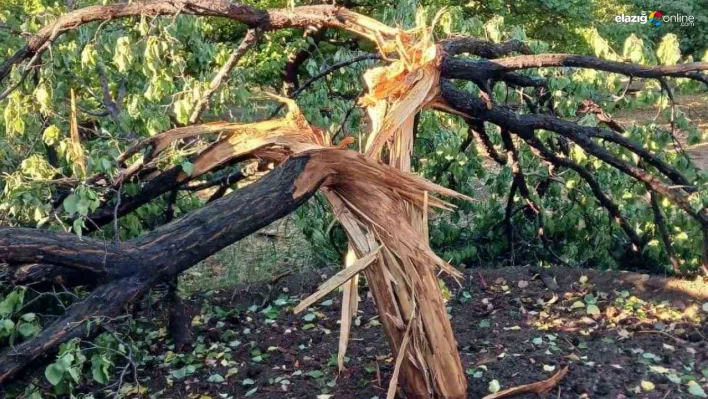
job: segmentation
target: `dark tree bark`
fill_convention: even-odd
[[[30,363],[70,338],[91,335],[99,329],[95,319],[116,317],[155,284],[174,280],[180,273],[206,257],[288,213],[312,196],[320,185],[335,179],[331,165],[314,165],[314,154],[293,157],[255,184],[222,198],[228,185],[222,184],[205,207],[127,243],[109,242],[52,231],[0,227],[0,262],[9,263],[18,282],[33,279],[44,284],[85,284],[98,287],[83,301],[72,306],[59,321],[46,327],[38,336],[0,354],[0,385]],[[672,98],[664,77],[688,78],[708,84],[708,63],[689,63],[670,66],[634,65],[587,56],[564,54],[534,54],[518,40],[495,44],[474,38],[457,37],[437,43],[443,51],[438,60],[441,78],[471,80],[481,91],[483,99],[455,88],[450,82],[442,81],[438,98],[431,104],[445,111],[464,116],[470,124],[471,132],[464,144],[471,144],[473,130],[490,155],[499,162],[510,162],[514,168],[514,182],[507,214],[511,214],[514,194],[519,193],[531,203],[529,192],[511,136],[516,135],[547,162],[573,170],[587,182],[598,201],[620,225],[637,251],[644,244],[609,196],[602,189],[588,168],[556,153],[558,149],[541,142],[534,132],[540,129],[555,133],[562,146],[571,141],[589,154],[645,185],[650,193],[668,199],[700,223],[704,236],[704,270],[708,274],[708,209],[695,209],[687,197],[697,189],[677,170],[650,151],[615,131],[588,127],[539,112],[545,103],[552,108],[547,79],[524,76],[517,71],[542,67],[588,68],[642,78],[658,79]],[[86,24],[140,16],[197,15],[226,18],[249,26],[249,33],[196,105],[189,122],[198,120],[218,87],[245,52],[256,44],[261,32],[289,28],[324,30],[342,29],[373,42],[400,40],[401,31],[335,5],[323,5],[264,10],[226,0],[154,0],[87,7],[67,13],[28,37],[27,44],[0,64],[0,85],[14,68],[21,68],[21,78],[0,94],[0,100],[20,86],[32,69],[40,68],[42,54],[63,34]],[[190,181],[177,166],[144,180],[141,192],[133,198],[121,198],[118,207],[106,202],[91,216],[90,230],[105,224]],[[102,186],[115,188],[131,177],[145,177],[158,147],[179,138],[208,133],[202,126],[194,132],[189,129],[157,136],[138,145],[118,159],[120,165],[147,145],[153,148],[146,158],[129,166],[117,180]],[[431,367],[435,378],[442,380],[453,398],[463,398],[466,385],[452,336],[438,331],[430,340],[443,339],[445,367]],[[400,350],[404,331],[385,318],[398,309],[388,291],[389,278],[369,267],[367,275],[394,353]],[[536,100],[524,99],[532,114],[519,113],[495,103],[491,90],[498,81],[518,88],[534,88]],[[404,359],[401,377],[408,397],[434,397],[424,369],[406,366],[412,359]],[[368,59],[391,60],[384,54],[365,54],[328,67],[292,92],[292,97],[339,68]],[[200,173],[214,172],[237,159],[231,152],[222,158],[216,156],[228,143],[221,140],[199,155],[213,156],[214,162],[206,162]],[[510,161],[497,151],[484,130],[484,122],[495,125],[505,132],[504,142]],[[648,169],[627,163],[599,143],[617,145],[638,156]],[[418,305],[429,314],[435,313],[447,322],[443,304],[432,300]],[[121,95],[115,103],[102,81],[108,116],[115,118]],[[302,55],[291,62],[284,76],[297,88],[297,71]],[[430,292],[440,289],[431,268],[422,270],[426,281]],[[106,176],[93,176],[84,183],[107,181]],[[454,57],[465,52],[483,59]],[[431,329],[444,323],[429,322],[426,327]],[[211,133],[226,127],[212,125]],[[539,213],[540,235],[544,223]],[[425,362],[437,364],[434,356]]]
[[[39,261],[86,274],[107,281],[81,302],[71,307],[61,319],[46,328],[36,337],[0,353],[0,384],[4,383],[23,368],[43,354],[54,350],[62,343],[72,338],[93,335],[99,326],[95,318],[112,318],[122,313],[125,307],[133,303],[156,283],[170,279],[228,245],[289,214],[313,195],[329,174],[319,169],[314,179],[298,180],[306,174],[310,158],[307,154],[290,159],[257,182],[212,203],[176,221],[161,227],[137,239],[120,243],[110,243],[86,237],[80,238],[73,234],[34,229],[0,228],[0,261],[12,264]]]

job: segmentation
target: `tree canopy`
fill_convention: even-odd
[[[695,30],[677,25],[617,24],[614,15],[639,15],[655,5],[650,2],[528,0],[517,2],[347,2],[331,6],[267,1],[245,3],[199,0],[128,2],[9,0],[0,5],[0,101],[3,113],[0,140],[0,262],[7,262],[12,283],[0,305],[0,316],[13,324],[0,334],[11,345],[20,340],[28,355],[0,366],[0,381],[11,377],[44,352],[83,333],[76,320],[119,315],[132,300],[227,245],[297,208],[295,220],[324,263],[341,260],[350,241],[360,258],[381,245],[382,263],[399,265],[403,275],[419,273],[424,291],[400,291],[391,309],[402,317],[396,328],[385,326],[397,352],[420,350],[419,362],[432,365],[425,334],[413,328],[414,344],[407,348],[408,330],[420,305],[423,319],[452,337],[442,303],[421,300],[441,295],[430,270],[488,264],[535,262],[606,268],[638,268],[677,274],[708,273],[708,219],[706,177],[683,148],[704,141],[704,134],[676,99],[678,95],[705,95],[708,86],[705,12],[697,0],[664,11],[696,16]],[[60,276],[61,287],[98,287],[53,324],[21,319],[26,283],[54,285]],[[456,392],[457,354],[450,349],[449,359],[436,366],[456,371],[414,382],[412,365],[402,372],[408,391]],[[398,232],[409,239],[387,240],[380,223],[391,222],[374,207],[366,208],[352,192],[385,193],[375,199],[410,218]],[[668,127],[647,119],[625,126],[612,118],[615,111],[652,106],[669,122]],[[272,170],[254,185],[233,191],[241,180]],[[243,208],[263,196],[273,212]],[[389,170],[376,161],[422,176],[434,184]],[[453,208],[449,213],[431,214],[428,232],[427,206]],[[386,189],[346,183],[350,179],[372,180]],[[381,172],[412,184],[408,193],[389,176],[376,181]],[[358,172],[341,167],[334,154],[359,166]],[[427,190],[450,196],[451,205],[426,195]],[[374,293],[379,308],[387,306],[382,293]],[[361,224],[370,236],[355,241]],[[239,223],[229,227],[223,216],[232,215]],[[114,294],[119,299],[109,305],[104,299]]]

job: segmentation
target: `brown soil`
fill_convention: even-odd
[[[480,398],[487,394],[490,381],[496,380],[505,388],[546,379],[567,364],[571,370],[549,397],[556,398],[690,398],[686,383],[693,378],[708,391],[708,326],[702,304],[708,302],[708,283],[643,276],[638,274],[558,268],[548,270],[560,287],[553,291],[527,267],[514,267],[493,270],[469,269],[460,285],[447,281],[451,296],[448,303],[464,366],[468,370],[469,398]],[[150,319],[161,312],[145,312],[140,318],[146,332],[133,336],[155,357],[142,365],[139,373],[145,394],[166,398],[242,398],[250,391],[251,398],[315,398],[319,395],[331,395],[335,398],[384,398],[393,362],[371,299],[363,296],[357,326],[353,327],[346,372],[338,375],[332,359],[336,357],[338,338],[339,298],[331,295],[332,303],[317,304],[310,316],[294,315],[290,310],[298,300],[283,303],[283,299],[294,296],[301,298],[312,292],[329,272],[290,275],[277,283],[243,286],[233,290],[200,295],[189,302],[195,317],[192,331],[196,341],[177,362],[170,350],[171,341],[160,328],[162,321]],[[585,308],[571,308],[587,294],[595,295],[600,314],[590,315]],[[188,364],[197,366],[194,373],[182,379],[171,377],[171,372]],[[280,309],[274,322],[267,322],[263,308]],[[652,382],[653,391],[641,390],[641,381]],[[146,340],[147,331],[160,331],[153,340]],[[225,377],[225,381],[208,381],[215,374]],[[682,377],[681,385],[670,381]],[[227,377],[230,369],[239,372]]]

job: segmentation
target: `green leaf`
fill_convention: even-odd
[[[7,316],[16,311],[20,309],[24,301],[24,289],[14,289],[0,304],[0,316]]]
[[[208,382],[217,383],[221,383],[225,381],[224,377],[219,374],[213,374],[208,378]]]
[[[314,370],[309,372],[305,375],[311,376],[309,377],[316,379],[320,378],[324,376],[324,374],[322,371],[318,370]]]
[[[92,67],[96,65],[97,52],[93,43],[88,43],[84,48],[81,54],[81,61],[82,67]]]
[[[258,387],[256,387],[252,389],[245,393],[244,397],[249,397],[253,395],[258,391]]]
[[[187,175],[191,176],[194,171],[194,165],[190,162],[186,161],[181,164],[182,171],[183,170]]]
[[[623,51],[623,57],[629,60],[634,63],[640,63],[643,58],[643,41],[636,36],[635,34],[631,34],[624,42]]]
[[[585,308],[585,303],[581,301],[576,301],[571,305],[571,309]]]
[[[502,16],[496,15],[485,24],[484,23],[484,28],[487,35],[489,39],[493,42],[500,42],[502,38],[501,29],[501,25],[503,25],[504,19]]]
[[[590,304],[596,304],[597,302],[597,298],[592,294],[586,294],[584,298],[585,303]]]
[[[74,233],[80,237],[82,237],[82,230],[84,226],[84,222],[83,218],[77,218],[73,223],[72,225]]]
[[[74,382],[78,384],[80,380],[81,375],[80,370],[80,366],[76,366],[78,367],[73,367],[67,368],[67,370]]]
[[[96,366],[95,364],[92,368],[92,378],[97,382],[105,385],[108,381],[107,377],[104,372],[101,366]]]
[[[21,317],[22,320],[28,322],[33,322],[36,318],[36,317],[35,313],[25,313],[27,314],[23,314]]]
[[[641,387],[643,391],[648,392],[650,392],[654,390],[655,388],[655,384],[651,382],[646,380],[642,380],[640,384]]]
[[[494,379],[495,380],[490,381],[488,387],[488,391],[492,393],[494,393],[498,392],[501,388],[500,384],[498,380]]]
[[[587,306],[586,310],[587,314],[592,315],[598,315],[601,313],[599,308],[597,305],[591,304]]]
[[[64,366],[60,362],[56,362],[49,365],[45,370],[45,376],[50,383],[55,386],[59,384],[63,378],[65,370]]]
[[[188,365],[177,370],[173,370],[170,374],[173,378],[178,379],[182,379],[189,375],[193,374],[196,369],[197,368],[193,365]]]
[[[15,324],[12,320],[8,319],[3,319],[0,323],[1,323],[3,328],[9,333],[10,333],[14,330]]]
[[[177,121],[183,125],[188,123],[191,110],[191,105],[188,100],[183,98],[175,102],[173,108]]]
[[[708,398],[708,396],[702,387],[696,381],[692,380],[688,382],[688,391],[691,395],[702,398]]]
[[[40,330],[40,327],[34,324],[28,323],[23,323],[19,325],[18,330],[19,334],[24,338],[27,338],[35,336]]]
[[[71,216],[77,212],[78,198],[75,194],[71,194],[65,198],[63,202],[63,206],[65,211]]]
[[[679,42],[677,36],[671,33],[664,36],[657,49],[657,56],[662,65],[675,65],[679,60],[681,55],[680,52]]]
[[[58,127],[57,126],[52,124],[45,129],[43,133],[43,140],[47,145],[51,146],[58,142],[59,140],[60,131]]]

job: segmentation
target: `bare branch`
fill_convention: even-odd
[[[309,79],[296,90],[291,93],[288,97],[291,98],[296,98],[315,82],[337,70],[362,61],[371,60],[376,60],[381,59],[381,56],[377,54],[363,54],[352,58],[332,65]],[[281,110],[285,107],[285,103],[281,103],[271,114],[272,118]]]
[[[316,75],[307,80],[302,86],[293,92],[290,96],[290,98],[296,98],[305,90],[316,81],[328,75],[337,70],[359,62],[370,60],[377,60],[381,59],[381,56],[377,54],[363,54],[340,62],[330,66]]]
[[[293,8],[259,10],[247,5],[236,3],[226,0],[155,0],[142,3],[123,3],[85,7],[63,15],[53,23],[44,27],[29,39],[27,45],[18,51],[0,66],[0,83],[4,80],[14,66],[36,55],[40,55],[48,46],[64,33],[91,22],[106,21],[145,15],[154,17],[180,14],[221,17],[244,23],[252,28],[259,28],[265,31],[289,28],[305,28],[313,26],[322,26],[344,29],[373,41],[376,40],[376,34],[391,38],[399,31],[374,20],[340,7],[328,5],[305,6]]]
[[[451,55],[456,55],[466,53],[484,58],[491,59],[501,58],[514,52],[518,52],[522,54],[532,54],[531,50],[526,44],[521,41],[513,39],[502,43],[496,44],[489,41],[479,39],[474,37],[466,36],[461,36],[448,39],[441,42],[442,47],[446,54]]]
[[[519,70],[546,67],[570,67],[587,68],[641,78],[682,77],[705,82],[706,76],[698,73],[702,71],[708,71],[708,62],[697,62],[682,64],[649,66],[611,61],[591,56],[564,54],[552,54],[528,55],[523,55],[494,60],[475,60],[452,57],[444,57],[442,68],[443,76],[448,78],[463,79],[497,78],[506,73]]]
[[[478,138],[478,141],[485,149],[490,158],[491,158],[501,165],[506,165],[508,159],[499,154],[486,131],[484,126],[484,122],[477,120],[468,120],[468,135],[473,135]]]
[[[194,124],[198,122],[203,112],[209,104],[211,97],[218,89],[239,61],[247,52],[251,48],[256,45],[260,37],[260,31],[257,29],[249,29],[238,48],[233,51],[226,62],[214,77],[210,83],[208,90],[204,92],[202,96],[197,102],[189,119],[189,124]]]
[[[680,264],[674,253],[670,238],[670,236],[665,223],[663,214],[659,205],[658,196],[648,188],[651,206],[654,217],[655,224],[657,228],[674,273],[678,275],[681,274]]]
[[[106,75],[103,68],[100,64],[96,66],[99,76],[104,97],[103,102],[106,109],[113,119],[116,125],[120,126],[120,111],[118,107],[111,94]]]

